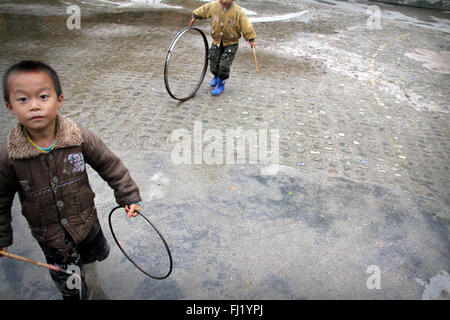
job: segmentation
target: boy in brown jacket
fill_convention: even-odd
[[[218,0],[202,6],[193,11],[193,16],[190,22],[190,28],[194,25],[195,21],[199,19],[206,19],[211,18],[211,35],[214,40],[209,52],[210,69],[214,77],[210,83],[213,88],[212,95],[219,95],[224,89],[224,81],[229,78],[230,69],[236,53],[238,49],[238,44],[242,34],[245,40],[249,42],[253,49],[256,45],[255,40],[256,34],[254,29],[248,18],[240,6],[234,3],[234,0]]]
[[[87,299],[87,288],[82,265],[106,259],[109,253],[109,246],[102,232],[98,219],[94,201],[94,194],[88,180],[86,164],[90,165],[114,190],[115,197],[118,204],[124,206],[129,217],[138,215],[134,210],[141,210],[139,203],[141,199],[138,188],[120,159],[111,152],[98,136],[84,128],[79,126],[69,119],[57,114],[64,100],[59,80],[55,71],[47,65],[40,62],[30,61],[23,61],[9,68],[3,76],[3,87],[5,103],[10,112],[16,116],[19,124],[9,132],[6,143],[0,149],[0,250],[6,251],[13,241],[11,222],[11,208],[16,192],[18,192],[23,214],[28,222],[32,234],[42,249],[48,263],[57,265],[66,270],[68,266],[75,265],[80,269],[82,299]],[[60,272],[50,271],[50,275],[65,299],[80,299],[79,288],[69,289],[67,285],[68,274]]]

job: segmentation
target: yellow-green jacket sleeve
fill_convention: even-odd
[[[193,11],[193,15],[196,19],[200,20],[201,19],[206,19],[211,18],[211,9],[214,2],[210,3],[208,3],[198,8]]]
[[[253,27],[253,26],[248,18],[245,14],[241,14],[238,21],[239,25],[239,28],[243,36],[246,41],[252,40],[256,38],[256,33]]]

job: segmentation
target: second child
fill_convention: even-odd
[[[224,91],[225,81],[229,78],[231,66],[238,48],[239,39],[243,36],[246,41],[249,41],[250,47],[255,48],[256,44],[255,42],[256,34],[254,29],[247,16],[240,6],[234,3],[235,0],[217,0],[202,6],[193,11],[193,16],[190,22],[192,28],[196,20],[211,18],[211,35],[213,42],[209,52],[210,71],[214,76],[209,85],[215,89],[210,93],[213,95],[219,95]]]

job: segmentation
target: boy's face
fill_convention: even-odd
[[[223,8],[227,8],[231,6],[235,0],[219,0],[219,1]]]
[[[57,112],[61,107],[64,99],[64,95],[57,96],[51,76],[47,73],[42,71],[34,72],[19,72],[11,74],[9,78],[9,97],[10,103],[6,103],[6,107],[15,115],[20,123],[27,129],[36,132],[40,132],[53,125],[56,118]]]

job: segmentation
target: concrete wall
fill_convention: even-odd
[[[377,0],[377,2],[391,3],[396,4],[426,8],[450,10],[450,0]]]

